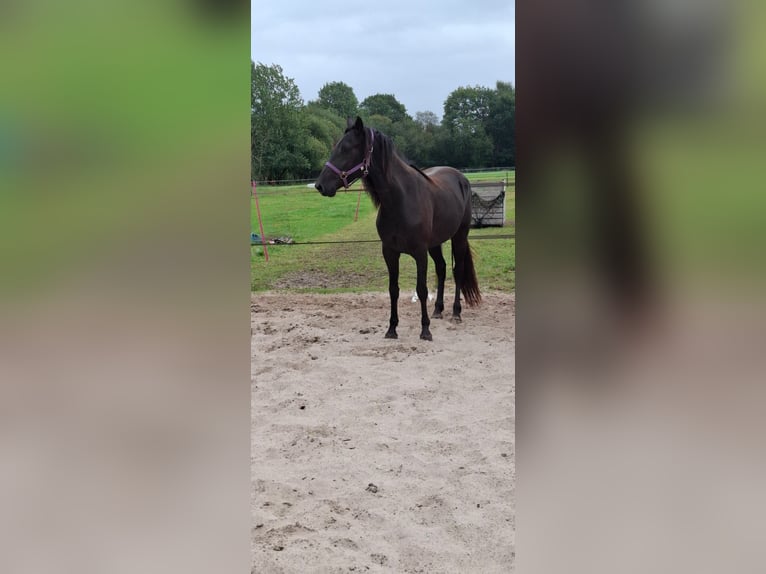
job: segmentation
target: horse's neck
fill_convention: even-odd
[[[391,210],[398,208],[402,203],[403,196],[405,192],[404,186],[401,183],[401,175],[407,174],[412,168],[399,158],[398,156],[392,155],[386,173],[371,166],[369,173],[370,183],[375,192],[381,207]],[[394,177],[393,173],[400,174],[400,177]]]

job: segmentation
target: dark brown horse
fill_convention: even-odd
[[[382,242],[382,251],[388,270],[391,305],[390,322],[385,338],[397,338],[399,284],[399,259],[402,252],[413,257],[417,267],[416,291],[421,307],[421,339],[433,340],[429,329],[430,321],[426,307],[428,294],[426,280],[429,253],[435,263],[438,285],[433,317],[442,318],[446,264],[442,251],[442,243],[451,239],[456,289],[452,319],[459,322],[461,318],[460,292],[469,306],[480,303],[481,299],[470,247],[467,238],[471,220],[471,190],[469,182],[461,172],[449,167],[437,167],[421,170],[409,163],[396,149],[391,138],[373,128],[366,128],[358,116],[355,122],[349,119],[347,128],[315,183],[315,187],[324,196],[333,197],[341,184],[346,188],[360,177],[378,212],[376,226]]]

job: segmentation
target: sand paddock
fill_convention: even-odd
[[[420,341],[419,307],[402,292],[398,341],[383,339],[389,317],[387,293],[318,295],[314,294],[254,293],[251,300],[252,357],[252,525],[253,573],[355,572],[505,573],[514,568],[515,529],[514,506],[515,466],[514,295],[488,292],[481,307],[463,309],[463,324],[454,325],[447,319],[432,321],[433,342]]]

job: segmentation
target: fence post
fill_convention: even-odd
[[[269,259],[268,250],[266,240],[264,233],[258,198],[256,190],[257,182],[252,181],[252,192],[255,199],[257,215],[259,223],[261,242],[264,252],[265,259],[268,263]]]

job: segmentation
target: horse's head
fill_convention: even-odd
[[[366,130],[360,117],[356,117],[356,121],[349,118],[346,130],[341,140],[336,144],[331,153],[330,157],[315,183],[315,188],[324,196],[333,197],[341,184],[346,188],[359,178],[367,174],[374,143],[374,133],[370,128]]]

